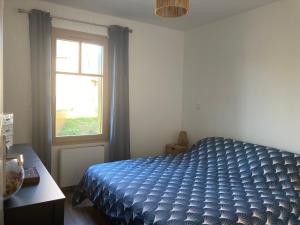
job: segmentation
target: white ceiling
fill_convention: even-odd
[[[78,8],[109,15],[126,18],[139,21],[181,30],[188,30],[207,23],[249,10],[274,2],[278,0],[190,0],[190,12],[188,16],[177,18],[160,18],[154,15],[154,8],[155,0],[43,0],[45,1],[52,2]]]

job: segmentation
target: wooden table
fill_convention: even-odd
[[[166,154],[170,154],[175,155],[185,152],[189,149],[188,146],[183,146],[176,144],[167,144],[165,150]]]
[[[29,145],[15,145],[10,153],[19,153],[24,155],[24,168],[35,167],[40,175],[40,180],[39,185],[22,187],[18,193],[10,199],[4,202],[4,215],[5,225],[64,225],[64,205],[65,197],[64,195],[47,170],[37,155]]]

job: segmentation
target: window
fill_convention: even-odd
[[[85,142],[102,141],[107,139],[108,114],[107,99],[107,39],[101,36],[54,28],[53,33],[52,47],[53,63],[53,129],[54,143],[72,143]]]

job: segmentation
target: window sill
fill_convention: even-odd
[[[107,144],[108,142],[108,138],[98,135],[94,136],[93,134],[93,136],[89,136],[71,137],[64,137],[54,138],[52,144],[54,146],[72,145],[89,144]]]

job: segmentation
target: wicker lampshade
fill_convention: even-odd
[[[156,5],[155,14],[162,17],[179,17],[187,14],[189,10],[189,0],[156,0]]]

